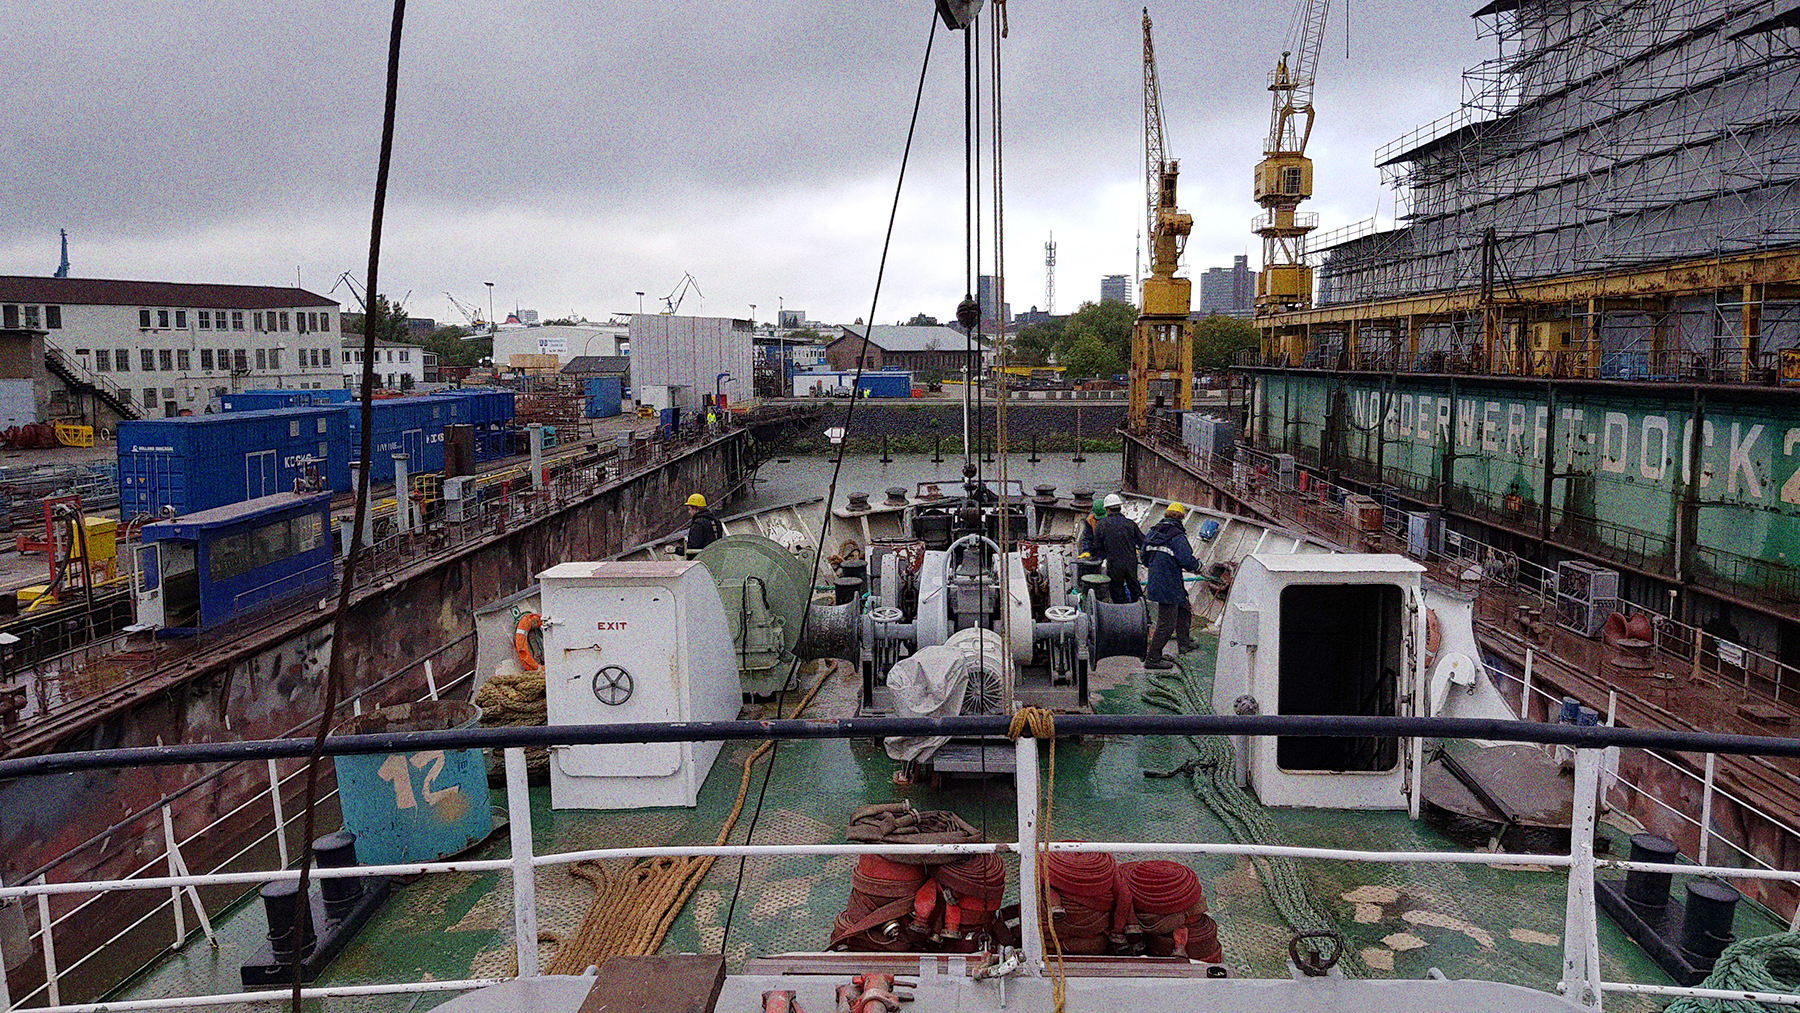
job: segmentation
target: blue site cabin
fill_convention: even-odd
[[[138,622],[157,628],[158,637],[183,637],[213,629],[239,615],[327,589],[333,580],[334,562],[329,493],[279,493],[144,525],[138,555],[143,584],[138,603]]]

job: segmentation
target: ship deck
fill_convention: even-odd
[[[1417,979],[1440,967],[1446,974],[1554,989],[1561,967],[1566,878],[1559,870],[1486,864],[1412,866],[1307,860],[1300,865],[1316,896],[1335,916],[1361,972],[1374,977]],[[1015,841],[1015,796],[1009,780],[897,785],[893,764],[873,741],[826,739],[782,742],[757,819],[761,764],[731,843],[792,844],[839,843],[850,810],[874,802],[909,800],[920,809],[951,809],[997,840]],[[507,873],[423,876],[397,889],[374,919],[315,985],[360,984],[509,975],[514,971],[512,893]],[[732,972],[753,956],[822,949],[849,892],[853,858],[803,856],[717,861],[669,930],[660,952],[723,953]],[[1150,778],[1144,772],[1173,770],[1194,756],[1180,739],[1119,736],[1058,741],[1055,756],[1053,840],[1231,841],[1227,828],[1203,805],[1186,777]],[[734,806],[744,760],[756,743],[731,743],[719,754],[697,808],[600,812],[551,810],[548,788],[532,789],[534,847],[539,854],[605,846],[711,844]],[[1187,859],[1200,874],[1233,975],[1286,978],[1289,934],[1249,858],[1198,854]],[[199,939],[147,969],[112,998],[170,998],[241,991],[237,968],[261,945],[265,924],[259,904],[241,903],[217,920],[218,949]],[[1287,844],[1389,851],[1466,850],[1404,812],[1270,811]],[[565,868],[542,868],[537,876],[540,929],[547,939],[572,936],[594,894]],[[1113,713],[1142,712],[1148,673],[1127,659],[1113,658],[1098,665],[1094,685],[1097,710]],[[1606,979],[1664,983],[1669,980],[1603,915],[1599,930]],[[455,992],[308,1000],[307,1010],[395,1013],[434,1008]],[[856,678],[844,666],[829,676],[809,715],[847,715],[855,709]],[[1786,927],[1748,902],[1738,910],[1738,937],[1772,933]],[[1194,679],[1211,672],[1215,639],[1200,635],[1201,649],[1182,660]],[[1609,1010],[1652,1010],[1662,1002],[1651,997],[1615,994],[1607,999]],[[503,858],[510,852],[505,832],[497,832],[472,857]],[[1601,832],[1622,850],[1629,828],[1603,822]],[[558,943],[547,940],[542,951],[548,963]]]

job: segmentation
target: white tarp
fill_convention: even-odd
[[[961,714],[971,677],[983,685],[997,687],[1005,685],[1009,660],[998,632],[974,627],[952,635],[943,645],[928,647],[896,663],[885,676],[896,717],[943,717]],[[889,737],[883,743],[890,758],[905,761],[927,760],[949,740],[949,736]]]

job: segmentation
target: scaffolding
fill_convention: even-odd
[[[1351,228],[1340,242],[1317,243],[1321,306],[1336,313],[1286,316],[1263,325],[1274,332],[1306,331],[1307,365],[1416,369],[1443,367],[1514,373],[1773,382],[1781,349],[1800,346],[1800,287],[1786,270],[1712,273],[1706,265],[1779,253],[1766,267],[1800,250],[1800,18],[1788,0],[1494,0],[1475,14],[1497,55],[1465,72],[1463,107],[1382,147],[1375,161],[1396,193],[1404,225],[1385,231]],[[1438,312],[1384,313],[1376,305],[1435,293],[1443,296]],[[1586,287],[1543,284],[1572,277],[1619,277],[1644,273],[1645,284]],[[1690,284],[1658,285],[1670,264],[1694,265]]]

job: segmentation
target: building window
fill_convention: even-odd
[[[232,311],[231,315],[232,327],[233,331],[244,331],[243,311]]]
[[[150,349],[140,349],[140,366],[143,371],[153,371],[155,368],[155,357],[154,350]]]
[[[15,304],[6,304],[0,307],[0,326],[7,328],[17,328],[19,324],[19,307]],[[147,314],[143,319],[147,320]],[[148,311],[143,311],[146,315]]]
[[[247,352],[241,348],[233,351],[234,370],[241,372],[247,371],[248,367],[247,362]]]
[[[254,312],[252,315],[252,322],[253,330],[259,332],[264,331],[264,325],[263,314],[260,312]]]
[[[176,310],[174,314],[174,325],[176,329],[186,329],[187,325],[187,314],[185,310]]]
[[[267,368],[266,363],[266,349],[259,347],[255,349],[256,369],[261,370]]]
[[[409,350],[401,350],[399,353],[399,361],[404,363],[409,361]]]
[[[175,388],[171,387],[162,388],[163,394],[163,399],[166,401],[173,401],[175,398]]]
[[[201,330],[211,330],[211,312],[207,310],[198,311],[197,327]]]
[[[143,390],[143,406],[147,409],[152,408],[156,402],[156,388],[147,388]]]
[[[40,325],[40,310],[39,306],[33,305],[26,305],[23,307],[24,313],[24,327],[28,329],[39,329]]]
[[[298,333],[304,334],[308,332],[307,321],[307,314],[303,312],[299,312],[295,314]]]
[[[162,349],[158,351],[159,368],[163,371],[172,371],[174,367],[172,350],[166,349]]]
[[[282,368],[281,361],[281,349],[277,347],[269,350],[269,368],[273,370],[279,370]]]
[[[111,372],[111,349],[98,349],[95,359],[95,372]]]
[[[187,349],[178,349],[176,352],[176,368],[184,373],[190,370],[190,351]]]
[[[128,349],[116,349],[114,353],[116,371],[121,372],[126,372],[130,371],[130,357]]]
[[[330,349],[329,348],[321,350],[322,365],[325,367],[331,367],[331,360]]]
[[[200,369],[204,372],[209,372],[213,370],[213,351],[209,348],[204,348],[200,350]]]
[[[290,313],[283,310],[280,314],[280,330],[286,332],[290,330]]]
[[[57,305],[46,305],[44,309],[45,317],[45,325],[47,329],[62,329],[61,307]]]
[[[157,311],[157,325],[159,329],[168,329],[170,325],[170,315],[168,309],[162,309]]]

